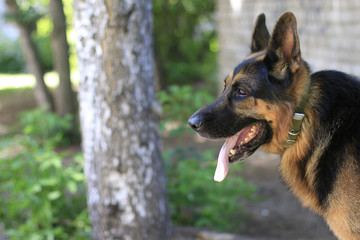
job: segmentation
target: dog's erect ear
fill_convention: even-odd
[[[270,41],[269,46],[269,50],[266,57],[268,61],[264,60],[271,65],[269,70],[271,74],[280,79],[282,79],[288,68],[289,70],[294,73],[299,69],[301,58],[300,45],[297,30],[297,25],[295,16],[290,12],[286,12],[279,18],[274,28]]]
[[[261,51],[267,48],[270,37],[266,24],[265,16],[263,13],[259,15],[256,21],[255,26],[253,30],[251,47],[251,51],[252,53],[256,52]]]

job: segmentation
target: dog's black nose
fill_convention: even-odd
[[[188,121],[189,126],[194,130],[197,131],[199,131],[203,123],[203,119],[198,115],[196,114],[192,116]]]

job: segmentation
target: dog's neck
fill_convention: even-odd
[[[310,72],[306,62],[302,61],[301,67],[300,68],[296,74],[295,81],[293,82],[297,85],[301,84],[302,86],[301,90],[303,90],[301,94],[299,94],[300,98],[296,99],[295,110],[292,121],[292,123],[288,132],[288,137],[284,144],[285,147],[290,147],[294,145],[299,134],[300,134],[301,128],[302,123],[305,116],[305,110],[308,100],[309,96],[310,82]],[[303,80],[299,83],[299,79]]]

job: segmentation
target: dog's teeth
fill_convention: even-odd
[[[231,151],[230,149],[230,154],[233,155],[235,155],[236,152],[233,148]]]
[[[245,142],[243,141],[241,141],[240,144],[241,145]]]
[[[249,137],[246,137],[244,140],[246,143],[249,139]]]
[[[247,135],[250,137],[254,135],[256,133],[252,132],[251,132]]]

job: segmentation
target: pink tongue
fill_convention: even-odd
[[[229,168],[229,161],[228,159],[230,151],[235,145],[240,133],[237,134],[227,139],[226,140],[220,151],[218,158],[218,161],[215,173],[214,178],[215,181],[220,182],[224,180],[228,172]]]

